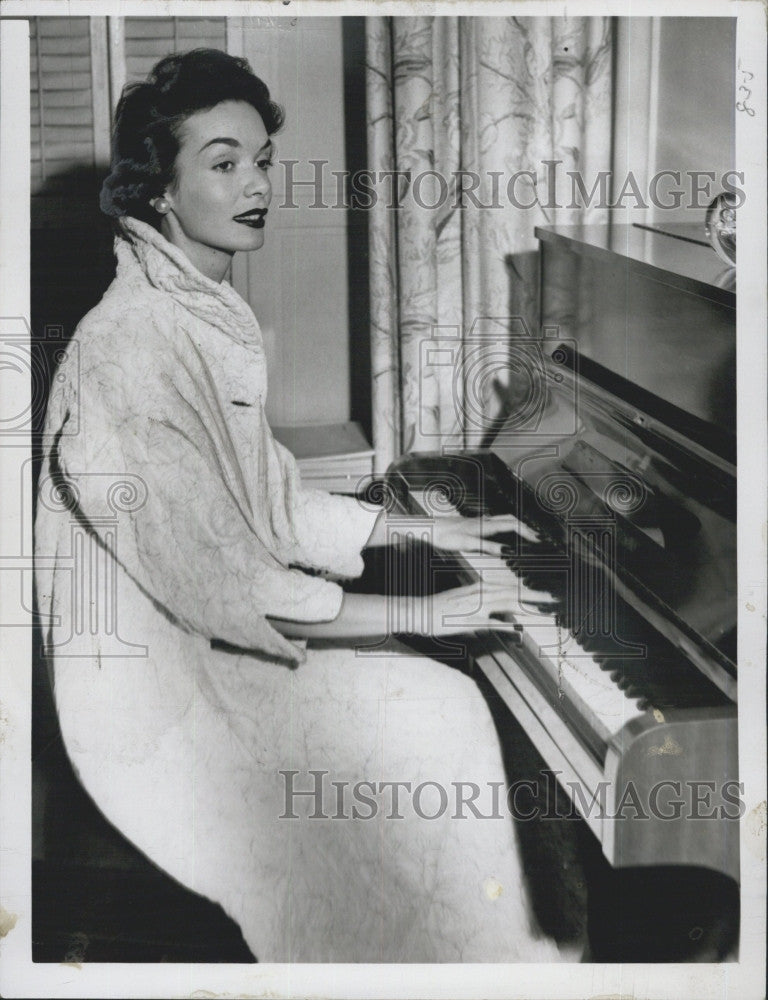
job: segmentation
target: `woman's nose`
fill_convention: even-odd
[[[248,196],[256,196],[260,195],[268,198],[271,194],[271,183],[266,171],[257,165],[254,165],[245,185],[244,193]]]

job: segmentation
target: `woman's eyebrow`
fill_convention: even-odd
[[[211,145],[222,144],[235,148],[240,146],[239,140],[229,137],[217,137],[208,141],[200,148],[199,152],[203,151]]]
[[[208,141],[200,148],[199,153],[203,152],[207,147],[217,144],[223,144],[238,149],[241,145],[237,139],[229,137],[217,137]],[[260,149],[258,153],[269,152],[274,149],[274,145],[271,139],[268,139]]]

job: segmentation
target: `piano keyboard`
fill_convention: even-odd
[[[575,635],[560,622],[557,614],[538,610],[525,610],[519,606],[510,610],[507,622],[500,622],[499,633],[503,636],[515,631],[522,633],[522,641],[538,660],[540,670],[548,675],[551,690],[555,691],[558,699],[580,717],[589,719],[598,743],[606,746],[630,720],[643,715],[649,709],[642,698],[634,697],[620,686],[591,653],[584,649]],[[460,554],[469,569],[481,579],[500,572],[509,575],[510,567],[503,559],[479,553],[465,553]],[[424,491],[412,490],[410,494],[423,512],[430,510],[432,516],[447,516],[461,512],[449,503],[441,504],[438,515],[424,497]]]

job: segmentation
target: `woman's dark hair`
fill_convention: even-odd
[[[225,101],[242,101],[251,105],[261,116],[268,135],[274,134],[283,124],[283,110],[270,99],[268,88],[252,71],[248,62],[215,49],[203,48],[164,57],[153,68],[146,81],[127,85],[123,91],[117,107],[112,140],[111,172],[103,184],[100,199],[101,210],[110,217],[130,215],[159,228],[160,217],[150,205],[150,199],[160,196],[174,180],[174,168],[180,145],[180,130],[185,120],[198,111],[207,110]]]

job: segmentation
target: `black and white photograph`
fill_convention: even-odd
[[[766,21],[761,3],[618,4],[338,2],[4,0],[0,14],[0,648],[0,994],[5,997],[625,997],[758,1000],[765,995],[767,421],[766,342]]]

